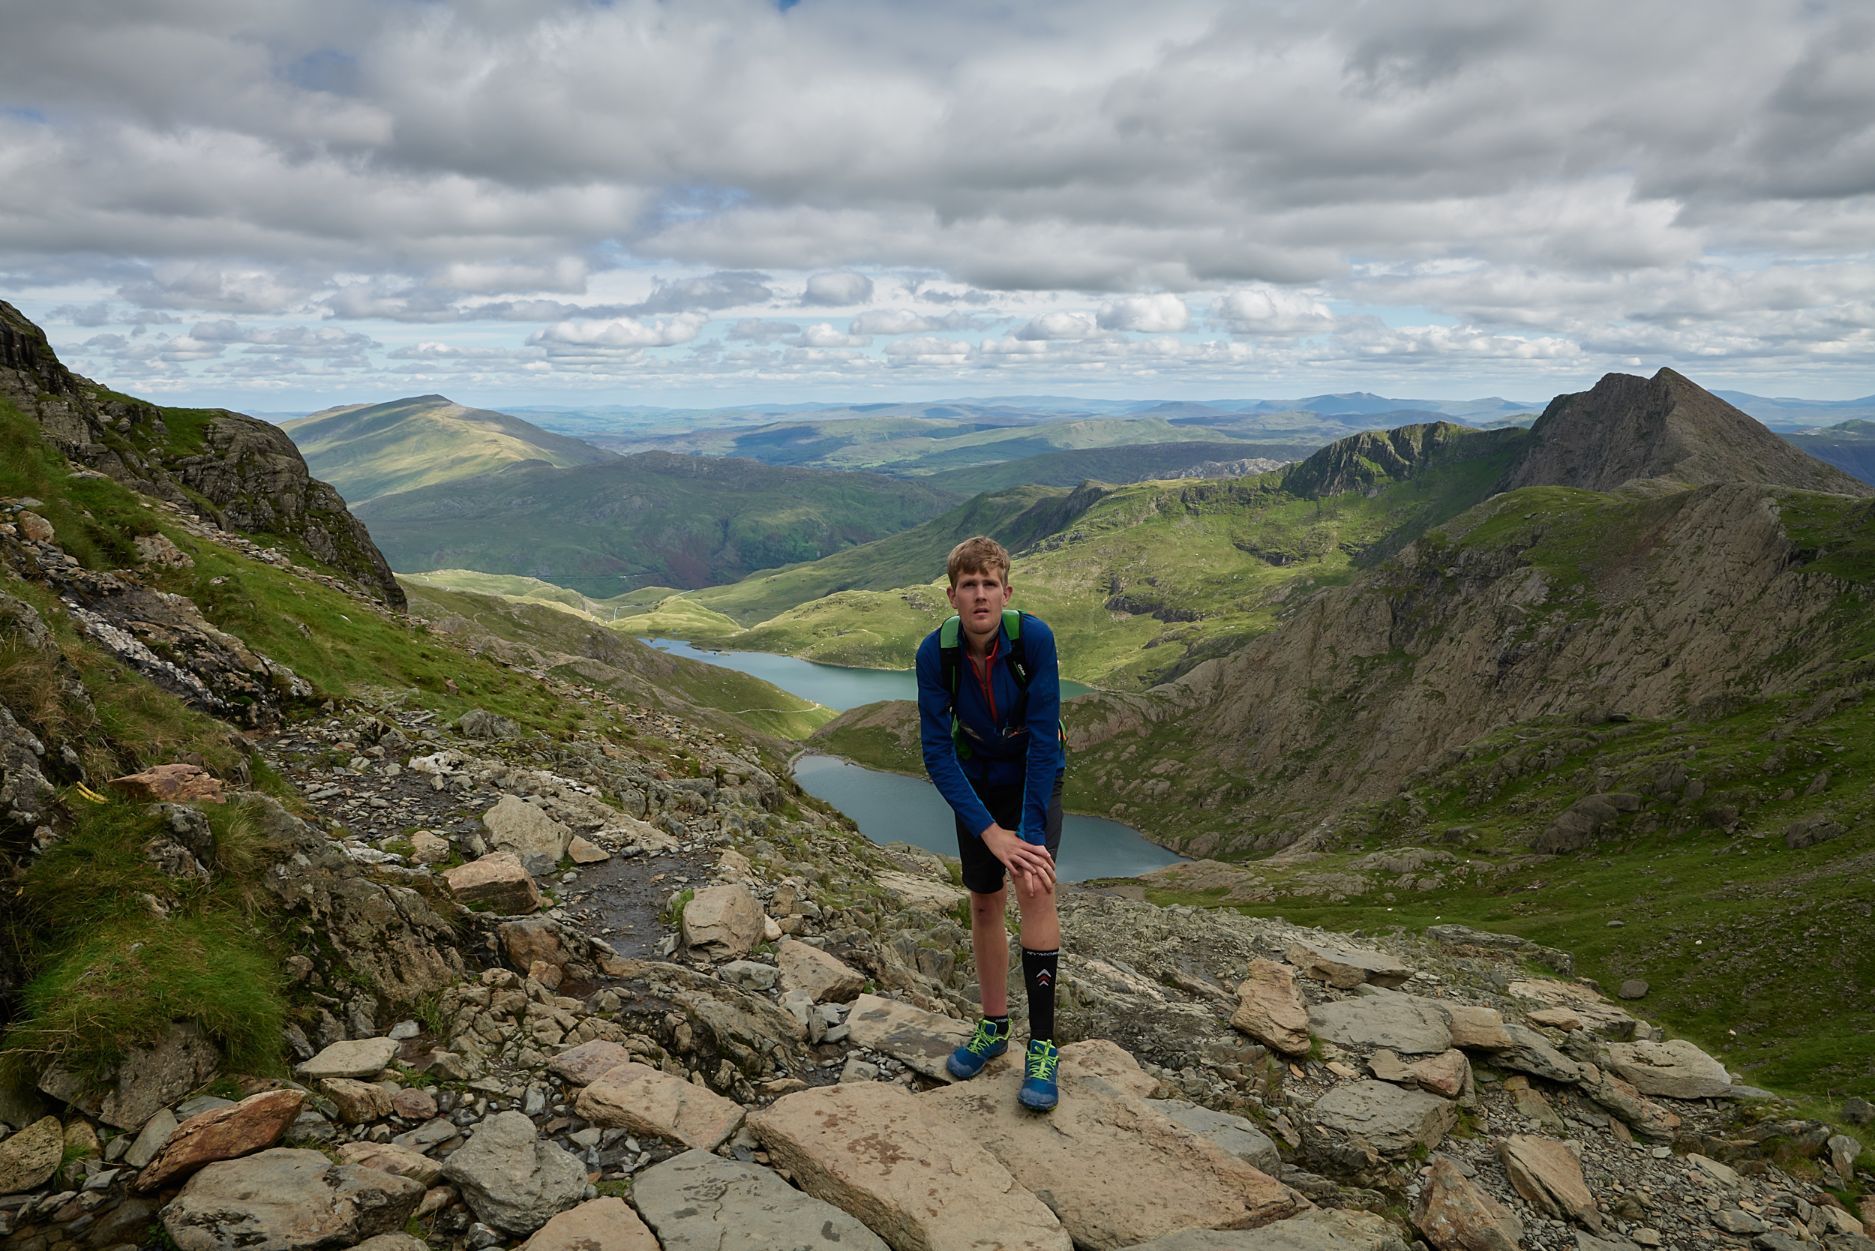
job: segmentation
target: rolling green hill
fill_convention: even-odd
[[[1175,476],[1206,463],[1261,459],[1280,462],[1303,458],[1320,446],[1313,442],[1197,441],[1066,450],[1039,454],[998,464],[937,472],[924,480],[931,485],[960,493],[998,491],[1017,486],[1076,486],[1083,482],[1128,483]]]
[[[539,578],[599,599],[649,584],[692,587],[730,582],[760,570],[824,556],[920,524],[954,503],[954,497],[918,484],[872,475],[774,467],[743,459],[646,453],[565,469],[529,464],[372,500],[356,510],[395,569],[406,573],[456,567]]]
[[[552,433],[504,413],[464,407],[436,394],[381,403],[341,406],[283,424],[316,476],[333,484],[353,507],[376,497],[457,480],[528,460],[559,467],[604,463],[615,459],[613,454],[566,436]]]

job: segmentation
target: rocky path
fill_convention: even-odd
[[[311,1004],[289,1030],[293,1080],[224,1083],[210,1096],[153,1062],[126,1076],[111,1107],[48,1101],[41,1116],[0,1106],[0,1236],[20,1251],[133,1246],[451,1248],[1110,1248],[1368,1251],[1626,1251],[1870,1251],[1855,1140],[1732,1081],[1720,1063],[1568,977],[1530,972],[1541,953],[1453,927],[1379,947],[1297,927],[1080,891],[1063,895],[1063,1105],[1049,1118],[1020,1113],[1008,1060],[957,1086],[941,1070],[975,1003],[957,889],[935,856],[873,847],[723,744],[654,714],[619,710],[670,749],[661,754],[533,739],[486,713],[450,725],[389,708],[301,723],[265,742],[267,758],[305,797],[301,818],[386,890],[466,904],[458,934],[470,971],[411,998],[300,969]]]

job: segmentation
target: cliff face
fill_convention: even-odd
[[[399,610],[406,603],[389,567],[369,535],[330,486],[312,478],[288,435],[266,422],[227,410],[188,416],[186,432],[156,406],[114,394],[68,371],[58,360],[41,330],[8,304],[0,300],[0,394],[38,422],[55,446],[73,462],[95,469],[143,493],[174,503],[229,530],[272,534],[297,541],[313,555],[355,581],[369,596]]]
[[[1556,397],[1533,426],[1531,448],[1498,485],[1500,492],[1543,483],[1609,491],[1632,480],[1663,478],[1690,485],[1718,482],[1768,483],[1839,494],[1870,495],[1872,487],[1796,449],[1745,413],[1672,370],[1662,368],[1652,379],[1609,373],[1590,391]]]

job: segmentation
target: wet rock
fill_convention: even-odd
[[[465,906],[478,907],[504,915],[515,915],[535,912],[542,906],[543,900],[533,879],[519,858],[509,852],[496,852],[444,871],[443,877],[452,894]]]
[[[1307,1112],[1310,1122],[1323,1129],[1339,1132],[1368,1145],[1380,1156],[1399,1155],[1416,1147],[1435,1148],[1457,1121],[1457,1105],[1433,1094],[1376,1080],[1364,1080],[1337,1085],[1321,1096]]]
[[[776,952],[783,989],[804,991],[817,1003],[832,1002],[849,1003],[864,990],[866,977],[838,959],[809,944],[790,938],[782,938]]]
[[[1584,1179],[1580,1161],[1568,1143],[1559,1140],[1526,1135],[1514,1135],[1497,1144],[1498,1153],[1513,1187],[1519,1195],[1543,1212],[1574,1221],[1592,1230],[1601,1230],[1602,1219],[1595,1200]]]
[[[531,1234],[553,1216],[580,1203],[587,1182],[584,1168],[576,1158],[552,1143],[540,1140],[532,1121],[520,1112],[506,1111],[483,1120],[466,1143],[448,1158],[443,1175],[461,1189],[464,1200],[480,1220],[510,1235]]]
[[[1612,1044],[1609,1049],[1609,1066],[1644,1095],[1683,1099],[1715,1097],[1727,1094],[1732,1086],[1730,1075],[1720,1063],[1689,1042],[1676,1039],[1663,1042],[1644,1041]]]
[[[608,1070],[582,1091],[575,1105],[576,1113],[595,1125],[624,1128],[635,1134],[655,1136],[679,1142],[688,1147],[710,1151],[727,1139],[743,1121],[742,1107],[706,1089],[642,1063],[628,1062]]]
[[[1232,1027],[1281,1053],[1293,1056],[1306,1055],[1311,1045],[1308,1010],[1295,983],[1295,970],[1289,965],[1265,959],[1251,961],[1246,979],[1237,986],[1237,1006],[1230,1019]]]
[[[968,1133],[925,1112],[919,1099],[895,1084],[867,1083],[824,1087],[788,1095],[748,1118],[753,1133],[806,1192],[858,1217],[892,1246],[948,1251],[994,1246],[1006,1251],[1071,1251],[1071,1241],[1054,1214]],[[890,1152],[876,1149],[889,1142]]]
[[[636,1175],[632,1197],[665,1251],[770,1251],[783,1247],[796,1251],[885,1251],[886,1244],[856,1219],[828,1203],[794,1189],[769,1169],[725,1159],[694,1149]]]
[[[1435,1157],[1412,1215],[1413,1224],[1438,1251],[1519,1251],[1524,1233],[1522,1222],[1511,1211],[1468,1178],[1448,1156]]]
[[[398,1042],[387,1037],[340,1041],[330,1045],[313,1058],[297,1066],[297,1071],[308,1080],[322,1080],[332,1078],[357,1078],[374,1077],[389,1066],[397,1054]]]
[[[1443,1053],[1453,1043],[1444,1012],[1435,1001],[1394,991],[1382,990],[1344,1000],[1313,1005],[1308,1012],[1312,1032],[1328,1041],[1347,1047],[1383,1047],[1408,1055]]]
[[[763,913],[759,903],[746,887],[735,884],[722,884],[703,888],[685,904],[682,923],[682,941],[686,947],[708,957],[729,959],[747,955],[763,938]]]
[[[552,1217],[522,1246],[522,1251],[659,1251],[658,1241],[633,1209],[623,1199],[600,1196]]]
[[[298,1090],[282,1089],[255,1094],[229,1107],[208,1111],[182,1121],[149,1165],[137,1177],[134,1184],[137,1190],[148,1191],[163,1188],[211,1163],[245,1156],[275,1146],[298,1115],[306,1097]]]
[[[414,1181],[354,1165],[335,1165],[317,1151],[277,1148],[239,1159],[212,1163],[199,1170],[162,1214],[163,1227],[180,1251],[221,1251],[234,1247],[263,1247],[291,1251],[349,1245],[401,1228],[423,1195],[423,1187]]]

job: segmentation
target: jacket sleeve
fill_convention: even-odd
[[[1060,737],[1060,691],[1056,645],[1052,630],[1034,618],[1023,630],[1023,650],[1030,672],[1026,707],[1027,729],[1027,751],[1024,776],[1024,795],[1020,834],[1025,841],[1039,845],[1046,842],[1046,821],[1056,779],[1066,765]]]
[[[917,652],[915,668],[917,682],[922,756],[929,778],[966,828],[980,837],[995,822],[964,774],[958,761],[951,731],[952,694],[944,685],[938,639],[935,633],[925,639]]]

